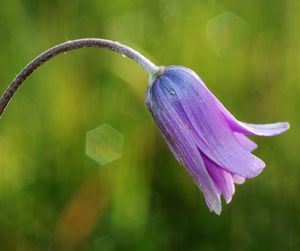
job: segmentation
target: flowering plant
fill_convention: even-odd
[[[246,178],[252,178],[258,175],[265,166],[264,162],[251,153],[258,146],[244,135],[273,136],[282,133],[289,128],[289,123],[282,123],[255,125],[238,121],[208,89],[200,78],[191,70],[181,66],[158,67],[138,52],[127,46],[108,40],[91,38],[69,41],[58,45],[42,53],[27,65],[16,77],[9,86],[0,99],[0,116],[17,90],[28,76],[44,63],[57,55],[76,49],[87,47],[102,47],[119,53],[132,59],[142,66],[150,75],[150,81],[146,96],[146,104],[170,149],[180,164],[184,165],[204,195],[206,203],[211,211],[221,214],[221,195],[225,198],[226,202],[230,202],[235,191],[235,184],[242,184]]]

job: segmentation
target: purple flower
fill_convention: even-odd
[[[227,203],[230,202],[235,191],[235,184],[243,184],[246,178],[252,178],[258,175],[265,168],[265,163],[251,153],[258,146],[244,135],[271,136],[279,134],[285,131],[289,128],[289,123],[284,123],[264,124],[260,125],[241,122],[236,119],[208,89],[202,81],[192,70],[178,66],[165,67],[161,74],[151,81],[146,94],[146,104],[161,131],[162,135],[178,162],[185,166],[195,182],[204,195],[206,203],[210,210],[218,214],[221,214],[221,202],[220,197],[222,194]]]

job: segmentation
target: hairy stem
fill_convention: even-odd
[[[157,66],[138,52],[129,47],[114,41],[104,39],[92,38],[87,38],[85,39],[81,39],[68,41],[53,47],[42,53],[33,60],[26,66],[20,72],[10,84],[3,94],[0,99],[0,118],[3,113],[6,107],[18,89],[27,78],[39,67],[49,60],[58,55],[69,51],[81,48],[88,47],[99,47],[108,49],[116,52],[128,57],[132,59],[140,65],[150,74],[150,77],[152,77],[159,73],[161,68]]]

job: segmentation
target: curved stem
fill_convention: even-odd
[[[128,57],[132,59],[140,65],[150,74],[150,77],[157,75],[160,71],[161,68],[152,63],[149,59],[145,58],[143,55],[129,47],[114,41],[104,39],[92,38],[88,38],[82,39],[68,41],[53,47],[42,53],[33,60],[26,66],[20,72],[10,84],[9,86],[3,94],[0,99],[0,118],[6,107],[15,93],[22,84],[36,69],[49,60],[54,57],[60,54],[73,50],[86,47],[100,47],[108,49],[116,52]]]

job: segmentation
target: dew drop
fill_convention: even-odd
[[[121,55],[123,56],[121,57],[126,58],[126,55],[124,54]]]
[[[176,92],[172,89],[170,92],[171,95],[176,95]]]

